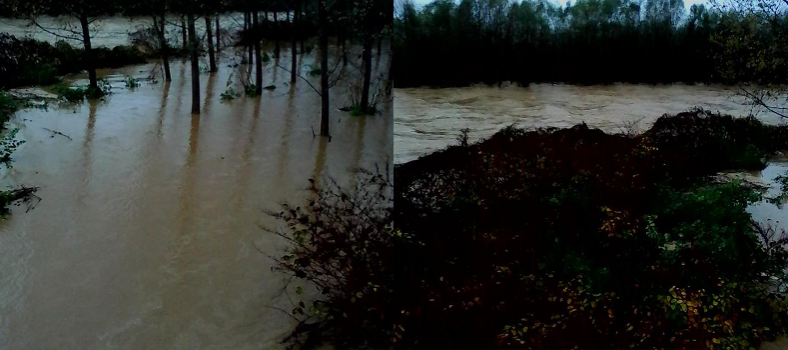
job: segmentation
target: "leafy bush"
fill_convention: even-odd
[[[79,102],[83,101],[87,93],[87,88],[83,87],[72,87],[61,85],[57,85],[59,86],[54,87],[54,92],[61,97],[70,102]]]
[[[244,85],[244,92],[246,96],[251,97],[255,97],[257,96],[257,92],[256,85],[251,83]]]
[[[752,119],[735,119],[699,110],[660,118],[650,130],[640,135],[609,135],[582,125],[567,129],[524,130],[508,127],[482,142],[452,147],[395,168],[394,213],[372,217],[357,214],[366,207],[376,208],[362,192],[312,188],[314,201],[302,209],[289,207],[277,216],[288,224],[284,235],[294,246],[279,262],[282,269],[319,287],[321,294],[315,304],[298,305],[293,312],[306,318],[289,340],[310,347],[329,341],[341,348],[355,347],[432,349],[439,348],[490,349],[752,348],[788,330],[788,305],[784,295],[775,292],[785,283],[788,238],[754,223],[745,209],[748,204],[761,200],[761,195],[736,183],[708,186],[706,177],[729,167],[762,167],[752,159],[788,147],[788,127],[765,126]]]
[[[128,75],[125,79],[125,84],[127,88],[132,90],[135,89],[140,86],[140,84],[138,80],[133,77],[129,76]]]
[[[8,94],[0,90],[0,129],[3,129],[5,125],[5,122],[9,120],[10,116],[15,112],[19,105],[19,101]]]
[[[394,299],[391,275],[381,272],[404,257],[390,254],[401,251],[400,245],[410,245],[409,240],[400,233],[393,230],[391,219],[391,181],[385,174],[360,171],[358,185],[350,190],[342,188],[330,178],[324,187],[318,188],[312,179],[310,190],[312,199],[305,208],[284,205],[282,212],[270,214],[286,223],[286,229],[282,231],[272,231],[292,244],[292,249],[277,259],[281,271],[309,281],[321,294],[315,301],[302,300],[293,307],[292,314],[305,316],[288,341],[301,344],[306,348],[319,346],[323,340],[333,342],[344,347],[363,345],[369,338],[362,333],[370,331],[385,339],[394,334],[386,320],[379,317],[382,310],[367,307],[374,307],[382,300]],[[303,289],[299,286],[295,292],[303,298]],[[375,323],[364,328],[358,321]]]

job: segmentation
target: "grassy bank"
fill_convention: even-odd
[[[766,126],[752,118],[739,119],[700,111],[661,117],[648,132],[638,135],[612,135],[581,125],[568,129],[524,130],[510,127],[481,142],[469,144],[463,138],[458,145],[395,168],[394,208],[369,205],[367,198],[392,198],[378,176],[369,176],[367,184],[348,192],[332,186],[315,188],[315,199],[304,208],[290,208],[276,215],[289,224],[281,234],[293,242],[293,249],[279,261],[281,269],[318,287],[318,301],[306,298],[292,310],[302,321],[289,341],[309,346],[329,341],[339,347],[503,349],[747,349],[785,333],[788,322],[788,305],[782,293],[788,259],[784,236],[753,220],[744,209],[764,196],[740,183],[712,184],[708,178],[723,169],[762,169],[766,156],[788,148],[788,126]]]

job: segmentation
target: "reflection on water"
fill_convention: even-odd
[[[773,204],[767,201],[763,201],[749,206],[747,210],[757,222],[770,226],[778,230],[784,230],[788,231],[788,206],[784,199],[780,205]],[[779,159],[768,164],[766,168],[761,171],[748,174],[754,178],[756,183],[760,184],[767,188],[765,196],[773,198],[781,195],[781,186],[777,181],[777,177],[788,175],[788,162],[784,159]]]
[[[608,132],[618,132],[625,123],[640,120],[639,127],[644,130],[660,116],[666,113],[677,113],[698,106],[715,111],[739,116],[749,114],[749,107],[741,105],[742,99],[736,96],[736,88],[730,87],[702,85],[645,85],[619,84],[599,86],[580,86],[557,84],[535,84],[528,87],[511,86],[502,88],[483,86],[438,89],[422,88],[395,89],[395,163],[406,162],[456,143],[456,139],[462,129],[469,128],[472,141],[487,137],[504,127],[514,124],[523,127],[569,127],[583,122]],[[768,122],[779,122],[776,116],[762,116]]]
[[[289,85],[289,73],[268,62],[265,80],[278,86],[257,99],[243,97],[227,102],[219,101],[232,70],[233,58],[225,56],[218,74],[202,73],[203,114],[190,115],[190,79],[185,61],[173,63],[173,83],[143,84],[132,92],[125,88],[122,76],[146,77],[154,64],[103,72],[113,84],[113,93],[104,101],[91,101],[80,105],[19,112],[14,118],[26,143],[16,151],[14,166],[1,182],[5,185],[29,184],[42,187],[38,194],[43,200],[29,214],[19,209],[0,225],[0,348],[25,349],[279,349],[278,343],[291,328],[293,320],[271,306],[288,309],[287,296],[282,294],[283,276],[270,270],[273,263],[265,254],[275,254],[286,245],[258,227],[275,225],[261,211],[277,208],[278,203],[303,201],[309,177],[331,176],[346,185],[356,180],[350,169],[378,165],[391,159],[391,105],[383,104],[384,115],[356,118],[332,108],[332,141],[312,135],[320,123],[319,96],[305,84]],[[351,98],[341,84],[332,89],[333,107],[347,106]],[[58,131],[71,137],[54,136],[44,128]],[[288,52],[283,51],[281,61],[289,63]],[[312,64],[313,58],[307,57],[302,64]],[[389,69],[384,59],[379,69]]]

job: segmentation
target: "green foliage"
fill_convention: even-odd
[[[308,73],[311,76],[316,77],[321,75],[322,73],[322,71],[320,67],[310,65],[309,67],[310,69]]]
[[[96,99],[104,97],[111,92],[111,86],[109,82],[106,78],[100,78],[98,81],[98,88],[94,88],[81,86],[73,86],[57,85],[53,87],[53,91],[68,102],[82,102],[85,98],[90,99]]]
[[[247,97],[255,97],[257,96],[257,92],[256,85],[251,83],[244,85],[244,92]]]
[[[7,122],[20,105],[20,101],[0,89],[0,131],[5,130]]]
[[[54,92],[64,99],[70,102],[79,102],[83,101],[87,93],[88,88],[75,86],[76,87],[71,87],[63,85],[59,85],[54,87],[53,88]]]
[[[224,101],[230,101],[236,98],[236,93],[233,87],[232,86],[227,88],[221,95],[221,100]]]
[[[138,80],[133,77],[129,76],[128,75],[125,79],[125,84],[127,88],[132,90],[135,89],[140,86],[140,84]]]
[[[9,169],[11,166],[11,154],[22,144],[26,142],[23,140],[17,140],[16,136],[19,130],[20,129],[16,128],[11,130],[5,135],[0,139],[0,163],[5,164]]]
[[[377,113],[378,111],[375,106],[370,106],[366,108],[366,111],[359,103],[355,103],[348,109],[351,116],[373,115]]]

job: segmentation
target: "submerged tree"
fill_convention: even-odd
[[[124,11],[131,15],[138,13],[145,13],[150,15],[153,23],[152,28],[152,32],[159,47],[160,54],[165,75],[165,81],[172,81],[169,58],[169,45],[166,36],[166,31],[168,4],[168,0],[149,0],[137,2],[133,5],[127,7]]]
[[[217,64],[216,60],[213,40],[212,23],[210,16],[209,17],[206,13],[205,18],[206,32],[207,36],[208,54],[209,58],[210,72],[217,72]]]
[[[377,38],[378,42],[382,41],[383,31],[386,26],[386,20],[390,15],[393,10],[390,2],[374,0],[355,0],[352,4],[352,26],[356,31],[362,43],[362,67],[363,75],[362,88],[359,108],[362,113],[369,114],[374,113],[375,107],[370,99],[370,94],[372,75],[372,58],[373,44]]]
[[[198,53],[199,43],[197,37],[195,26],[195,17],[194,13],[190,12],[187,14],[189,43],[189,52],[191,64],[192,88],[192,114],[200,114],[200,88],[199,65],[199,58]]]
[[[84,48],[84,60],[89,79],[88,96],[99,96],[103,94],[98,85],[98,81],[91,38],[91,27],[101,15],[116,12],[118,4],[110,0],[87,0],[67,1],[45,0],[33,0],[22,4],[23,10],[19,12],[26,15],[32,23],[44,31],[63,39],[81,41]],[[74,27],[68,22],[64,22],[57,28],[48,27],[40,21],[40,16],[48,13],[67,14],[78,21],[79,27]]]
[[[320,86],[321,104],[321,121],[320,134],[323,136],[330,136],[329,131],[329,90],[328,45],[328,12],[326,0],[317,0],[318,4],[319,30],[320,62],[321,88]]]

